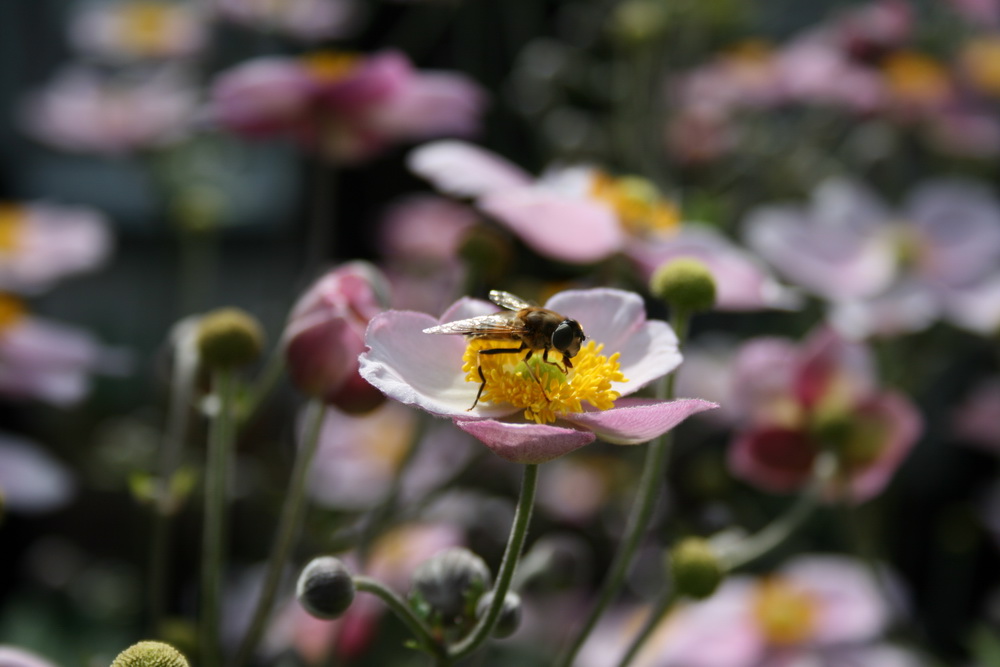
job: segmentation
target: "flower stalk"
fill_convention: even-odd
[[[201,641],[202,663],[208,667],[216,667],[221,664],[220,629],[221,603],[221,588],[226,528],[227,476],[236,430],[236,425],[233,410],[237,383],[232,368],[221,368],[214,373],[213,383],[217,405],[210,425],[205,483],[205,512],[203,530],[201,595]]]
[[[303,444],[297,451],[279,525],[279,531],[271,552],[263,585],[249,628],[237,653],[234,665],[238,667],[248,661],[261,638],[272,610],[283,570],[301,529],[305,514],[305,494],[309,470],[317,450],[326,409],[320,401],[314,400],[309,405],[305,421],[307,429]]]
[[[378,596],[394,614],[409,628],[419,645],[436,659],[439,664],[447,664],[447,653],[445,649],[434,637],[430,629],[420,617],[415,614],[408,604],[393,591],[376,579],[362,575],[354,575],[353,581],[357,591],[369,593]]]

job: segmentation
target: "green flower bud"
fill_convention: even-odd
[[[201,318],[196,336],[196,344],[203,364],[210,368],[228,368],[250,364],[258,358],[264,345],[264,333],[258,321],[246,312],[235,308],[223,308],[208,313]]]
[[[667,26],[667,3],[660,0],[626,0],[617,5],[612,17],[612,30],[616,37],[623,43],[633,45],[645,43],[661,34]]]
[[[426,603],[432,612],[438,612],[447,623],[471,614],[478,600],[491,585],[491,574],[489,568],[481,558],[467,549],[458,546],[439,553],[419,565],[413,576],[411,594]]]
[[[114,660],[111,667],[189,667],[189,663],[185,657],[173,647],[165,643],[154,641],[142,641],[122,651]]]
[[[520,625],[522,613],[521,597],[515,592],[508,592],[505,597],[498,620],[492,632],[492,636],[499,638],[506,638],[513,634]],[[477,607],[476,613],[477,619],[485,616],[494,598],[493,590],[480,597]]]
[[[704,599],[712,595],[725,576],[724,568],[708,541],[701,538],[691,537],[678,542],[669,552],[669,564],[677,594],[697,599]]]
[[[683,257],[668,262],[658,268],[650,280],[651,292],[675,308],[688,312],[710,310],[716,302],[716,287],[714,278],[706,266],[696,259]]]
[[[298,580],[296,593],[298,601],[308,613],[317,618],[328,620],[340,617],[352,604],[355,594],[355,586],[350,573],[341,560],[330,556],[316,557],[304,568]]]

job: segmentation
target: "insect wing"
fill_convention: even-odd
[[[512,313],[498,313],[444,323],[424,330],[423,333],[436,334],[496,335],[515,335],[521,332],[523,328]]]
[[[531,307],[534,305],[515,295],[505,291],[496,290],[492,290],[489,295],[490,300],[497,305],[513,311],[519,311],[523,309]]]

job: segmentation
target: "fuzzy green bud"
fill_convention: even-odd
[[[701,600],[711,596],[725,577],[724,567],[708,541],[701,538],[689,537],[676,544],[669,552],[669,565],[677,594]]]
[[[341,560],[330,556],[316,557],[304,568],[298,580],[296,593],[298,601],[308,613],[317,618],[328,620],[340,617],[351,605],[355,596],[355,585],[349,572]]]
[[[520,625],[522,613],[521,597],[513,591],[506,593],[498,620],[492,632],[492,636],[498,638],[506,638],[513,634]],[[491,591],[483,595],[478,602],[476,611],[477,619],[485,616],[494,598],[493,592]]]
[[[255,361],[260,356],[264,343],[264,335],[262,327],[254,317],[242,310],[235,308],[223,308],[211,312],[203,316],[198,326],[196,337],[196,344],[203,364],[210,368],[229,368],[246,365]]]
[[[189,667],[189,663],[185,657],[171,645],[156,641],[142,641],[122,651],[114,660],[111,667]]]
[[[705,264],[694,258],[683,257],[669,261],[657,269],[650,280],[651,293],[662,299],[675,308],[689,312],[709,310],[714,306],[716,298],[716,286],[714,278]]]
[[[471,614],[475,610],[475,606],[481,596],[491,586],[491,573],[485,562],[478,556],[467,549],[459,547],[454,547],[441,552],[419,565],[413,574],[411,595],[423,600],[433,612],[438,612],[447,623]]]

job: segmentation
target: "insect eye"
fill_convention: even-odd
[[[574,356],[579,350],[579,344],[583,337],[581,327],[573,320],[567,319],[560,323],[553,332],[551,340],[552,347],[562,352],[570,357]]]

